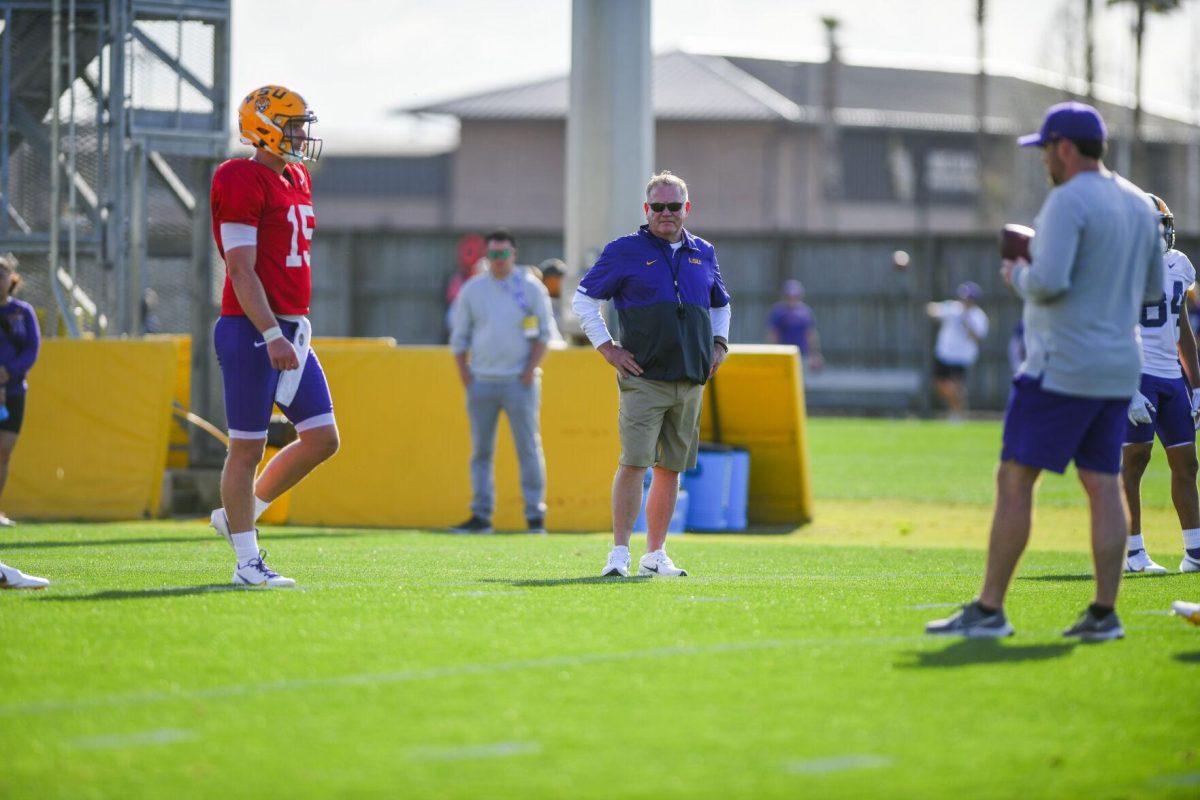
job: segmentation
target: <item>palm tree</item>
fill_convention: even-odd
[[[1094,0],[1084,0],[1084,62],[1086,86],[1086,100],[1088,104],[1095,105],[1095,85],[1094,28],[1093,24],[1094,16]]]
[[[977,206],[979,221],[983,226],[988,222],[990,201],[988,189],[990,175],[986,133],[987,98],[986,51],[986,34],[987,0],[976,0],[976,47],[977,69],[975,83],[976,150],[979,192]]]
[[[1145,179],[1146,162],[1144,148],[1141,137],[1143,50],[1146,20],[1148,13],[1167,13],[1179,9],[1183,0],[1108,0],[1108,6],[1132,2],[1136,4],[1136,20],[1133,31],[1135,40],[1135,93],[1131,135],[1133,158],[1131,173],[1139,182]]]

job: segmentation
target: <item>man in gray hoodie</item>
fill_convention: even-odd
[[[1122,638],[1124,633],[1114,609],[1123,568],[1129,517],[1118,475],[1127,408],[1140,383],[1141,349],[1137,329],[1141,305],[1162,298],[1163,264],[1159,221],[1144,191],[1104,167],[1105,125],[1097,110],[1085,104],[1069,101],[1050,108],[1039,132],[1019,138],[1020,146],[1039,146],[1052,188],[1036,220],[1031,262],[1003,262],[1003,278],[1023,300],[1026,354],[1008,400],[985,580],[978,598],[952,617],[927,624],[927,633],[973,637],[1006,637],[1014,632],[1003,611],[1003,599],[1030,533],[1033,490],[1041,469],[1062,473],[1072,460],[1089,501],[1096,586],[1095,600],[1063,636],[1088,641]]]

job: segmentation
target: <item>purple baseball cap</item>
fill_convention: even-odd
[[[1018,137],[1018,145],[1024,147],[1034,146],[1041,147],[1056,139],[1070,139],[1103,141],[1107,140],[1107,132],[1105,124],[1099,112],[1092,106],[1076,101],[1068,101],[1049,107],[1039,132]]]
[[[971,300],[977,304],[982,296],[982,290],[979,284],[972,281],[968,281],[961,284],[957,287],[957,297],[961,300]]]

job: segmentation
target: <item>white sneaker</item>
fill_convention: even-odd
[[[629,571],[631,560],[627,549],[622,552],[615,548],[610,552],[605,566],[600,577],[629,577]]]
[[[214,528],[227,542],[233,549],[232,532],[224,508],[219,508],[212,511],[210,517],[210,527]]]
[[[1174,601],[1172,604],[1172,612],[1194,625],[1200,626],[1200,603],[1192,603],[1184,601]]]
[[[1125,566],[1125,572],[1129,573],[1152,574],[1166,574],[1168,570],[1155,562],[1150,558],[1147,551],[1143,549],[1134,555],[1127,555]]]
[[[1180,573],[1195,573],[1200,572],[1200,561],[1194,559],[1187,555],[1185,555],[1181,561],[1179,569]]]
[[[296,583],[293,579],[282,576],[275,572],[265,564],[266,551],[260,551],[259,556],[244,563],[238,565],[233,574],[233,581],[234,585],[273,588],[290,588],[295,587]]]
[[[638,576],[680,577],[687,576],[687,571],[676,567],[663,549],[647,553],[639,560]]]
[[[0,563],[0,589],[44,589],[50,584],[50,580],[40,577],[28,575],[15,568]]]

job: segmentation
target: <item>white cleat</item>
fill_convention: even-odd
[[[1185,555],[1181,561],[1179,569],[1180,573],[1200,573],[1200,560],[1194,559],[1187,555]]]
[[[627,550],[623,553],[614,548],[610,553],[605,566],[600,577],[629,577],[629,571],[631,560]]]
[[[1184,601],[1174,601],[1172,604],[1172,612],[1189,622],[1193,625],[1200,626],[1200,603],[1192,603]]]
[[[238,565],[233,574],[233,584],[240,586],[268,588],[291,588],[296,586],[295,580],[280,575],[265,564],[266,551],[260,551],[259,556],[244,563]]]
[[[15,568],[0,563],[0,589],[25,589],[29,590],[44,589],[50,584],[50,580],[40,577],[28,575]]]
[[[233,548],[232,533],[224,507],[212,511],[210,517],[210,527],[214,528],[218,534],[222,535],[232,549]]]
[[[1153,561],[1149,556],[1147,551],[1142,550],[1134,555],[1127,555],[1125,566],[1125,573],[1152,574],[1159,575],[1168,573],[1167,569]]]
[[[676,567],[663,549],[647,553],[639,560],[638,576],[679,577],[683,577],[688,575],[687,571]]]

